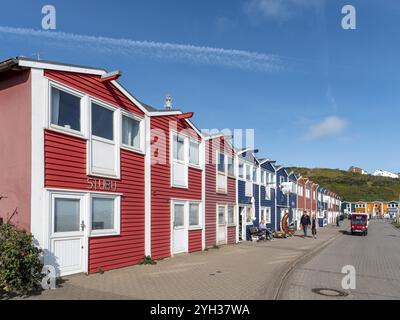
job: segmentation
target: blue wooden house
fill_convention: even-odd
[[[324,207],[323,197],[324,191],[323,193],[324,188],[320,186],[318,186],[316,192],[317,190],[317,214],[319,227],[323,225],[323,221],[320,220],[324,218],[324,212],[325,208]]]
[[[289,178],[289,174],[285,167],[279,165],[275,165],[276,177],[276,230],[281,232],[281,226],[282,218],[285,213],[289,211],[289,195],[290,191],[288,187]]]
[[[341,214],[347,216],[351,214],[352,212],[356,212],[355,208],[355,204],[356,203],[352,202],[345,201],[341,203]]]
[[[259,183],[260,179],[260,166],[255,154],[259,150],[245,149],[239,149],[237,152],[238,180],[237,178],[238,188],[238,194],[239,218],[238,216],[239,241],[250,240],[250,226],[259,226],[260,212],[260,208],[259,204],[260,196],[260,187]]]
[[[276,213],[276,176],[275,169],[274,165],[275,161],[268,159],[259,159],[260,169],[260,221],[265,221],[267,227],[276,232],[276,219],[275,221]]]
[[[325,188],[322,187],[318,187],[317,192],[319,195],[320,203],[320,207],[318,215],[318,222],[320,227],[323,227],[327,225],[328,219],[329,202],[328,201],[329,194],[329,190]]]
[[[297,200],[298,200],[297,195],[297,182],[299,177],[296,173],[292,172],[291,172],[288,177],[290,183],[290,189],[288,202],[289,206],[289,219],[288,224],[294,223],[296,229],[299,222],[300,218],[297,213],[297,207],[298,209]]]
[[[388,202],[388,209],[387,213],[389,214],[390,218],[394,218],[398,214],[399,202],[397,201],[392,201]]]

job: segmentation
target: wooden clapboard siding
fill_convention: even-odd
[[[100,81],[100,76],[96,75],[84,74],[68,72],[45,70],[44,75],[48,78],[66,85],[79,91],[112,104],[115,106],[136,114],[140,116],[144,116],[144,113],[130,100],[111,83]]]
[[[217,225],[217,204],[225,204],[236,205],[236,178],[228,177],[227,182],[227,194],[216,192],[217,182],[216,183],[217,167],[216,159],[218,151],[220,151],[232,157],[234,156],[233,151],[222,137],[217,138],[208,140],[206,143],[205,158],[206,156],[205,175],[205,243],[206,247],[211,247],[217,244],[216,231]],[[234,241],[236,241],[236,231],[235,233],[235,237]]]
[[[200,229],[198,230],[189,230],[189,252],[201,251],[202,249],[202,230]]]
[[[200,139],[196,132],[192,130],[185,120],[179,120],[172,116],[160,116],[151,118],[151,153],[152,157],[151,176],[151,250],[153,259],[159,259],[171,256],[171,199],[178,199],[202,201],[202,170],[193,167],[189,167],[188,172],[188,188],[181,188],[171,187],[170,148],[170,130],[177,131],[187,130],[184,132],[199,141]],[[192,238],[191,248],[201,248],[201,238]]]
[[[119,236],[94,237],[89,239],[89,273],[97,272],[100,268],[106,270],[137,264],[144,256],[144,156],[140,154],[121,149],[121,179],[117,181],[117,192],[122,194],[121,207],[121,232]],[[47,130],[45,130],[45,188],[58,188],[76,190],[89,190],[86,172],[86,141],[82,139]]]
[[[228,235],[227,240],[228,244],[232,244],[236,243],[236,230],[237,230],[236,226],[228,226],[227,231],[228,229]]]
[[[121,175],[120,179],[107,179],[117,182],[117,192],[122,194],[121,207],[120,236],[93,237],[89,239],[89,272],[94,272],[122,267],[138,263],[144,256],[144,226],[145,206],[144,155],[121,149],[120,154],[120,165]],[[45,130],[45,187],[89,191],[87,171],[87,140],[48,130]],[[140,116],[144,116],[144,112],[111,83],[101,83],[100,76],[59,71],[45,70],[44,75],[50,79],[93,97]]]

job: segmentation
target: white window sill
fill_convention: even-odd
[[[227,227],[236,227],[236,223],[230,223],[232,224],[228,224]]]
[[[121,147],[120,148],[124,150],[137,153],[142,154],[144,155],[145,153],[143,150],[136,148],[125,145],[121,145]]]
[[[184,189],[188,189],[188,186],[176,185],[172,184],[171,187],[174,188]]]
[[[202,167],[200,165],[190,164],[190,162],[188,166],[191,168],[199,170],[202,170]]]
[[[189,231],[202,230],[202,227],[200,226],[190,226],[188,229]]]
[[[223,194],[228,194],[228,191],[225,189],[218,189],[217,187],[216,193]]]
[[[120,232],[114,231],[104,231],[106,232],[100,231],[98,232],[92,231],[90,235],[91,238],[99,237],[114,236],[119,236],[120,234]]]
[[[54,125],[50,125],[48,128],[48,130],[63,134],[68,135],[79,138],[83,139],[88,140],[82,132],[77,131],[70,129],[65,128],[60,126]]]
[[[93,172],[89,172],[88,175],[89,176],[101,178],[105,178],[117,180],[121,180],[120,175],[109,174],[105,173],[95,172],[91,171]]]

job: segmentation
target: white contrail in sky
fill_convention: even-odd
[[[92,49],[131,56],[138,55],[142,55],[161,60],[169,60],[181,62],[188,62],[197,64],[223,66],[227,67],[254,71],[269,72],[287,70],[292,68],[291,64],[295,63],[295,59],[288,58],[277,55],[254,52],[250,51],[218,48],[204,46],[146,41],[137,41],[128,39],[124,39],[84,35],[62,32],[37,30],[28,28],[17,28],[4,26],[0,26],[0,33],[23,37],[29,37],[29,39],[48,40],[54,45],[69,46],[85,46]]]

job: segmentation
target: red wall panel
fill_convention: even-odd
[[[123,194],[121,201],[121,234],[117,236],[95,237],[89,239],[89,272],[96,272],[101,268],[105,270],[132,265],[144,258],[144,226],[145,206],[144,155],[120,149],[121,178],[117,182],[117,192]],[[51,188],[57,188],[85,190],[89,188],[87,180],[86,169],[87,153],[85,140],[50,131],[45,131],[45,186]],[[111,83],[101,83],[100,76],[67,72],[45,70],[45,77],[57,81],[91,96],[107,102],[141,116],[145,115],[142,111]]]
[[[232,226],[229,226],[228,229],[228,240],[227,238],[228,244],[232,244],[236,243],[236,227]]]
[[[32,103],[31,94],[31,80],[30,71],[22,72],[10,72],[1,74],[0,85],[0,110],[1,114],[0,119],[0,196],[8,197],[0,201],[0,216],[6,221],[18,206],[18,214],[14,215],[11,222],[20,228],[30,231],[31,219],[31,210],[30,206],[31,202],[31,107]]]
[[[179,131],[190,128],[185,120],[177,120],[172,116],[151,117],[151,139],[152,143],[151,150],[152,157],[151,180],[152,197],[151,204],[151,219],[152,223],[151,238],[151,242],[152,258],[159,259],[171,256],[170,248],[171,242],[171,199],[184,199],[201,201],[202,197],[202,170],[189,167],[188,177],[189,185],[188,189],[171,187],[170,154],[170,140],[169,133],[171,128],[175,128]],[[200,239],[194,237],[191,244],[192,248],[196,247],[194,243],[195,238],[201,248],[201,236]],[[199,136],[194,132],[187,132],[195,138],[199,140]]]
[[[201,229],[199,230],[189,230],[189,252],[201,251],[202,249],[202,231]]]
[[[89,239],[89,273],[98,272],[100,267],[104,270],[132,265],[144,258],[144,217],[145,211],[144,196],[144,156],[130,151],[121,150],[121,179],[117,181],[117,192],[123,194],[121,202],[121,234],[117,236],[97,237]],[[81,139],[50,131],[45,131],[45,186],[49,188],[61,188],[77,190],[89,190],[86,172],[86,141]]]
[[[67,85],[70,87],[80,91],[89,95],[107,102],[138,115],[143,116],[144,114],[137,106],[115,87],[113,84],[105,82],[104,83],[100,81],[100,76],[94,75],[65,72],[46,70],[45,71],[44,75],[48,78]]]
[[[224,143],[224,139],[216,138],[206,142],[206,164],[205,171],[206,169],[205,188],[205,242],[206,247],[213,247],[216,243],[216,238],[217,204],[229,204],[236,205],[236,186],[237,180],[234,178],[228,177],[227,192],[226,194],[218,193],[216,191],[216,172],[217,168],[216,163],[217,150],[222,150],[227,154],[232,154],[233,150],[229,148],[229,144]],[[236,234],[235,239],[236,241]]]

